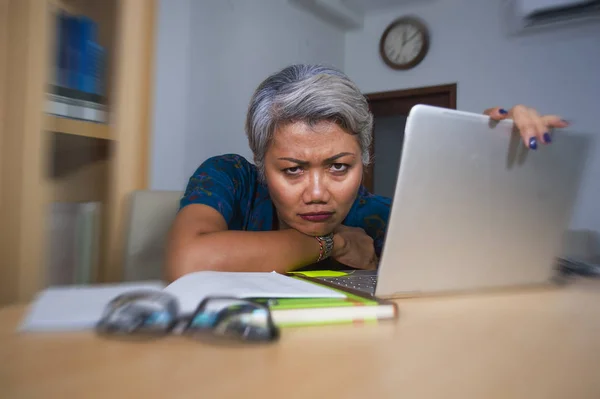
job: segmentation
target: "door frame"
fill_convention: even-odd
[[[447,84],[389,91],[369,93],[365,95],[374,118],[378,116],[407,115],[412,107],[418,104],[422,104],[445,107],[451,109],[456,109],[457,83]],[[363,185],[368,191],[372,193],[374,189],[374,173],[376,160],[374,156],[375,136],[375,126],[373,125],[371,145],[369,151],[372,162],[365,168],[363,176]]]

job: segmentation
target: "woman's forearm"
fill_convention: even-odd
[[[273,271],[284,273],[313,263],[318,259],[320,247],[318,242],[315,238],[303,234],[293,229],[286,230],[253,232],[255,231],[222,231],[197,235],[186,240],[172,245],[168,252],[167,259],[167,279],[173,280],[187,273],[204,270],[235,271],[258,271],[269,272]]]

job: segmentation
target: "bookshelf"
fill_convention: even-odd
[[[95,203],[100,210],[95,216],[96,252],[86,282],[112,282],[121,280],[124,236],[129,193],[147,187],[148,149],[152,94],[155,0],[0,0],[0,305],[28,301],[40,290],[56,279],[48,265],[57,252],[53,245],[57,238],[50,233],[55,207]],[[65,69],[60,57],[63,43],[80,50],[80,69]],[[80,30],[68,31],[59,17],[66,15],[80,21]],[[91,21],[95,34],[87,35],[82,21]],[[70,85],[66,83],[73,75],[79,78]],[[80,41],[69,42],[73,37]]]
[[[99,139],[106,140],[112,140],[111,131],[108,125],[104,123],[98,123],[72,119],[46,114],[44,117],[44,131],[51,133],[62,133]]]

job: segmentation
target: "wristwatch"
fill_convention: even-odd
[[[334,244],[333,237],[333,233],[329,233],[329,234],[321,236],[317,236],[315,237],[319,243],[320,247],[320,252],[318,257],[317,262],[319,262],[327,258],[331,255],[333,248]]]

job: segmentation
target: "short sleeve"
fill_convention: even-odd
[[[183,196],[180,201],[180,209],[191,204],[202,204],[207,205],[215,209],[221,213],[228,225],[230,224],[235,215],[236,210],[239,209],[239,202],[242,194],[241,189],[248,166],[248,162],[243,157],[233,154],[228,154],[210,158],[201,164],[190,178]]]

